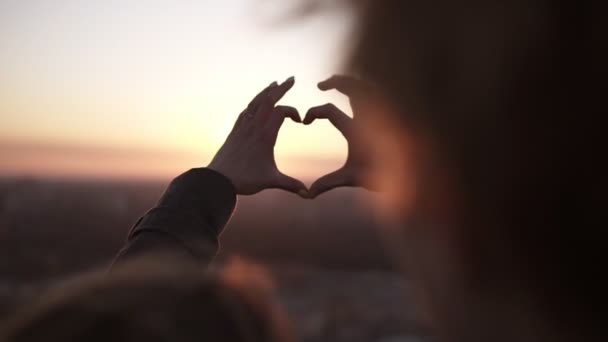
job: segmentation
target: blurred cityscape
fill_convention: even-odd
[[[343,189],[326,194],[314,201],[307,201],[281,191],[266,191],[255,196],[240,198],[236,212],[222,236],[222,250],[218,259],[237,254],[263,264],[275,278],[280,296],[290,315],[301,341],[422,341],[423,330],[413,314],[412,300],[408,297],[407,280],[395,271],[375,229],[376,224],[369,210],[360,203],[370,195],[361,190]],[[59,279],[96,268],[106,267],[123,244],[129,227],[161,196],[166,184],[137,182],[77,182],[43,181],[32,179],[2,179],[0,183],[0,250],[3,256],[0,260],[0,317],[5,317]]]

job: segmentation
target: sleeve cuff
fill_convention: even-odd
[[[159,201],[158,207],[168,207],[176,209],[180,211],[189,211],[195,214],[209,227],[216,236],[220,234],[223,228],[230,218],[236,204],[236,192],[234,186],[228,178],[213,170],[206,168],[194,168],[184,173],[173,180],[164,194]]]
[[[157,206],[148,212],[133,228],[129,235],[129,240],[133,240],[138,234],[148,231],[167,234],[178,240],[190,250],[194,252],[201,250],[218,247],[218,237],[230,218],[236,204],[236,192],[230,180],[218,172],[205,168],[195,168],[184,173],[173,180],[159,201]]]

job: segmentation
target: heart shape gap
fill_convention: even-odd
[[[326,120],[317,120],[309,125],[299,124],[286,120],[281,128],[274,150],[276,163],[279,170],[288,175],[299,179],[309,187],[316,180],[324,175],[336,170],[343,166],[346,160],[348,152],[348,145],[342,134]]]

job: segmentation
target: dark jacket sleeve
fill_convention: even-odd
[[[236,193],[233,185],[226,177],[212,170],[204,168],[198,168],[187,171],[173,180],[159,201],[157,206],[153,208],[140,218],[129,233],[126,243],[115,259],[113,267],[134,256],[168,253],[186,257],[192,260],[207,264],[213,259],[219,247],[218,237],[231,216],[236,203]]]

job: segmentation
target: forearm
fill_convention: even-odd
[[[156,206],[140,219],[130,231],[126,244],[116,257],[114,264],[120,263],[124,260],[134,256],[168,253],[180,255],[207,264],[214,258],[219,246],[218,237],[229,219],[236,204],[236,194],[231,182],[224,176],[212,170],[204,168],[190,170],[173,180]]]

